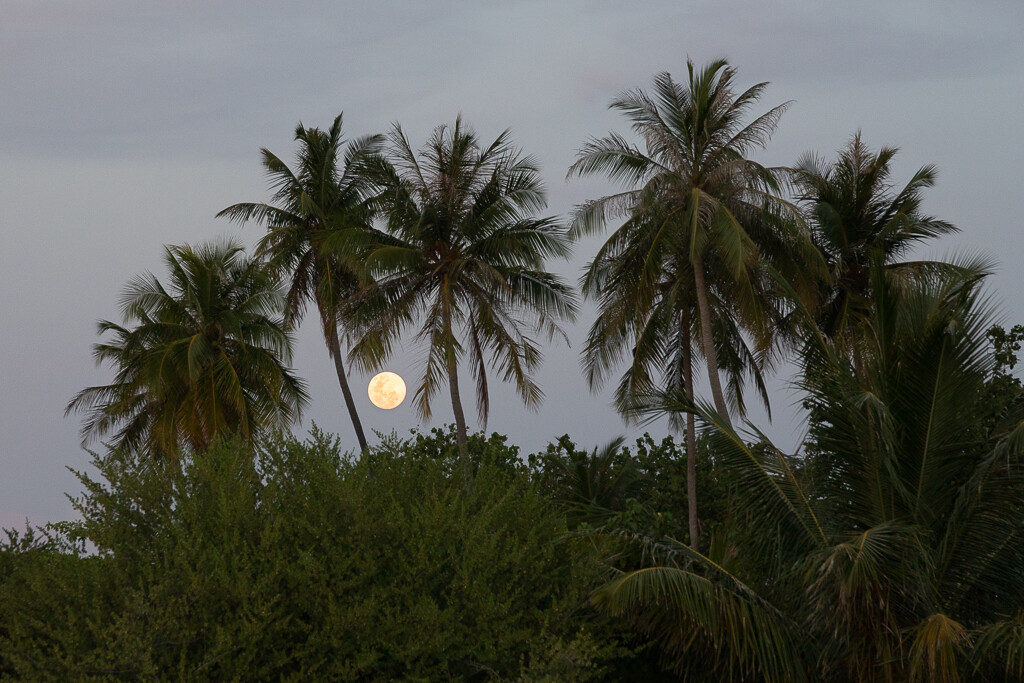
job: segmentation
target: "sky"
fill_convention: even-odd
[[[63,416],[65,404],[82,387],[110,382],[114,371],[92,363],[96,320],[119,320],[118,299],[126,280],[147,269],[162,278],[162,246],[234,236],[251,247],[263,232],[260,225],[235,226],[213,216],[230,204],[269,198],[258,152],[264,146],[290,161],[295,125],[327,127],[342,110],[347,138],[386,130],[398,121],[417,147],[435,126],[462,116],[487,141],[510,127],[514,141],[537,159],[548,189],[549,215],[566,216],[577,203],[618,189],[601,178],[564,179],[584,139],[629,128],[606,104],[622,90],[649,87],[654,75],[665,70],[683,79],[688,57],[700,64],[725,56],[737,70],[740,87],[770,80],[761,110],[793,100],[760,161],[787,166],[808,150],[830,157],[859,130],[870,147],[897,146],[894,180],[904,182],[923,164],[938,166],[938,185],[925,193],[925,211],[958,225],[961,234],[926,247],[920,256],[941,257],[964,252],[993,256],[1000,266],[988,284],[1005,323],[1024,322],[1018,182],[1024,125],[1024,5],[1017,0],[824,2],[808,0],[680,0],[625,3],[596,0],[297,2],[238,1],[141,3],[130,0],[0,0],[0,527],[73,518],[69,495],[81,489],[70,469],[88,470],[89,455],[80,444],[78,415]],[[522,407],[511,388],[493,381],[489,431],[505,432],[528,453],[566,432],[591,449],[618,435],[666,434],[667,425],[626,426],[610,406],[611,388],[590,392],[579,369],[578,353],[595,312],[589,304],[568,331],[571,345],[550,345],[537,379],[547,397],[537,413]],[[293,366],[310,384],[312,399],[299,433],[314,422],[353,447],[354,436],[320,332],[312,319],[299,330]],[[351,381],[367,434],[425,428],[452,421],[450,406],[439,398],[432,422],[421,424],[409,402],[389,412],[372,407],[365,393],[369,376],[353,371]],[[771,381],[773,421],[757,410],[750,417],[783,447],[794,448],[805,429],[786,368]],[[574,282],[601,241],[598,236],[578,243],[573,258],[549,267]],[[414,382],[425,350],[410,343],[386,366]],[[480,427],[473,406],[465,406],[471,429]]]

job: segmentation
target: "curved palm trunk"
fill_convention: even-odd
[[[693,550],[699,552],[699,533],[700,529],[697,506],[696,463],[695,416],[691,411],[686,418],[685,442],[687,455],[687,493],[690,545]],[[683,316],[683,368],[684,388],[687,398],[693,401],[694,397],[693,386],[693,375],[691,345],[690,317],[688,313]]]
[[[333,324],[329,324],[326,333],[329,351],[334,361],[337,376],[352,423],[355,430],[361,453],[366,453],[368,449],[367,443],[348,383],[343,365],[343,361],[337,331]]]
[[[448,378],[457,432],[457,441],[463,473],[468,483],[471,472],[467,449],[467,428],[461,401],[457,372],[457,366],[454,352],[449,352],[447,360]]]
[[[693,262],[695,289],[700,317],[702,346],[707,366],[709,381],[715,408],[725,423],[731,427],[732,425],[720,380],[716,352],[712,336],[712,323],[702,259],[698,255]]]
[[[463,480],[468,490],[470,479],[473,475],[473,469],[469,461],[469,454],[466,443],[466,417],[462,411],[462,398],[459,394],[459,368],[455,360],[455,352],[451,351],[447,356],[447,371],[449,371],[449,388],[452,392],[452,409],[455,413],[456,441],[459,445],[459,462],[462,469]]]
[[[467,430],[459,388],[457,370],[457,362],[451,323],[451,303],[448,297],[448,281],[445,275],[443,287],[445,297],[442,307],[443,325],[448,341],[445,352],[449,386],[457,432],[457,442],[465,480],[468,484],[471,471],[467,453]]]

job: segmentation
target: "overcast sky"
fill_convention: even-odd
[[[1008,323],[1022,322],[1019,166],[1024,126],[1024,5],[1018,1],[849,2],[736,0],[641,2],[572,1],[440,2],[137,2],[133,0],[0,0],[0,527],[64,519],[73,514],[64,494],[79,490],[67,467],[84,468],[89,459],[78,443],[79,416],[62,417],[65,404],[83,386],[110,382],[112,371],[92,364],[96,319],[117,319],[121,286],[134,274],[149,269],[162,278],[161,247],[234,234],[251,246],[263,231],[256,224],[239,228],[214,219],[215,212],[233,203],[268,198],[257,149],[264,146],[290,161],[295,123],[324,127],[342,110],[348,137],[382,131],[398,120],[417,146],[435,126],[462,114],[486,141],[510,127],[515,141],[538,159],[548,186],[551,214],[565,216],[575,203],[614,189],[599,179],[564,181],[566,170],[585,137],[628,128],[606,105],[620,90],[647,86],[658,71],[683,76],[688,55],[699,64],[724,56],[737,68],[740,86],[771,80],[761,110],[794,99],[762,161],[791,165],[805,150],[830,155],[860,129],[869,146],[898,145],[895,178],[902,182],[926,162],[939,166],[938,186],[926,194],[925,211],[958,224],[963,233],[928,248],[926,257],[972,250],[996,257],[1002,268],[989,283]],[[538,379],[548,397],[537,414],[520,407],[512,390],[494,383],[489,429],[507,433],[528,452],[566,431],[590,448],[622,433],[635,436],[609,407],[610,391],[591,395],[580,375],[577,353],[593,314],[588,308],[570,333],[574,348],[551,347]],[[306,420],[338,433],[347,447],[355,440],[317,325],[305,324],[293,364],[312,388]],[[356,373],[351,380],[367,430],[407,432],[419,422],[408,402],[392,412],[375,409],[365,396],[367,378]],[[767,432],[791,449],[804,429],[785,375],[773,381],[775,420]],[[551,265],[573,282],[598,244],[593,240],[579,244],[573,261]],[[423,350],[411,346],[388,367],[414,381]],[[451,408],[439,397],[434,421],[451,421]]]

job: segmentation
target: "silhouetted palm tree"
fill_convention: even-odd
[[[736,96],[732,88],[735,71],[719,60],[698,71],[688,61],[688,83],[679,84],[666,72],[655,77],[653,95],[640,90],[623,93],[610,106],[624,113],[645,145],[642,151],[616,133],[586,142],[569,175],[602,173],[631,187],[623,192],[584,203],[575,212],[571,231],[577,236],[597,232],[610,218],[626,218],[600,249],[583,282],[584,293],[598,300],[601,312],[590,333],[583,360],[594,387],[628,350],[633,360],[619,387],[616,404],[625,413],[641,394],[668,386],[683,388],[693,397],[693,350],[699,351],[706,364],[714,405],[724,420],[731,420],[719,370],[729,370],[732,403],[742,412],[742,379],[746,374],[763,388],[760,372],[769,359],[777,303],[771,285],[772,269],[791,274],[797,261],[812,272],[820,261],[794,219],[796,214],[778,196],[781,171],[764,167],[746,158],[747,152],[765,145],[787,105],[783,104],[745,124],[744,117],[768,84],[760,83]],[[691,542],[697,543],[694,424],[691,417],[686,431],[690,474]],[[745,341],[742,331],[752,334],[754,349]]]
[[[284,301],[280,284],[261,263],[247,259],[239,245],[229,242],[167,247],[164,259],[171,276],[167,288],[152,274],[141,274],[128,283],[122,299],[125,326],[102,320],[98,326],[100,334],[113,333],[114,340],[93,346],[97,363],[111,363],[117,372],[112,384],[85,388],[70,401],[65,412],[85,411],[88,416],[82,430],[83,439],[113,435],[113,446],[144,449],[155,457],[174,459],[183,446],[202,452],[218,435],[236,435],[252,441],[270,428],[296,422],[307,399],[304,383],[289,370],[292,340],[278,315]]]
[[[591,270],[642,240],[648,247],[640,263],[638,294],[651,298],[656,284],[664,280],[666,267],[685,261],[699,318],[696,322],[716,409],[728,421],[729,412],[719,376],[718,351],[714,339],[714,317],[725,312],[712,310],[709,275],[731,284],[732,306],[751,329],[758,329],[758,274],[755,267],[759,258],[784,258],[803,241],[779,217],[779,170],[766,168],[746,158],[748,151],[764,146],[788,104],[778,106],[745,124],[744,114],[768,85],[762,82],[735,96],[732,87],[735,71],[724,61],[715,61],[699,71],[688,61],[688,84],[679,84],[666,72],[655,77],[653,96],[641,90],[627,92],[612,102],[611,108],[623,111],[646,146],[643,152],[616,133],[585,143],[569,175],[607,174],[610,178],[639,187],[587,202],[576,209],[571,230],[576,236],[599,231],[610,217],[625,216],[626,222],[606,241]],[[592,273],[586,284],[594,294],[601,283]]]
[[[378,201],[392,242],[378,247],[368,256],[367,265],[376,282],[360,301],[358,312],[364,323],[361,339],[352,351],[369,368],[377,367],[391,355],[395,343],[411,324],[419,327],[415,338],[428,344],[426,364],[414,398],[421,416],[429,417],[433,395],[447,381],[454,413],[460,450],[465,448],[466,426],[458,380],[459,363],[467,356],[476,381],[477,405],[481,421],[486,421],[489,405],[487,366],[494,366],[502,379],[513,383],[526,406],[537,407],[543,393],[529,375],[541,361],[541,349],[530,334],[539,332],[550,338],[564,334],[557,324],[576,315],[575,294],[558,277],[543,269],[546,259],[567,257],[570,248],[564,228],[553,218],[536,218],[535,213],[547,205],[536,165],[511,145],[507,130],[485,148],[459,118],[453,126],[439,126],[417,156],[400,127],[392,129],[387,156],[377,158],[375,180],[383,189]]]
[[[258,253],[289,274],[291,282],[287,297],[286,320],[289,325],[298,324],[309,301],[315,302],[327,345],[360,448],[364,452],[367,444],[345,371],[339,330],[345,327],[344,307],[359,290],[359,272],[363,255],[356,246],[362,241],[349,233],[371,230],[372,215],[367,200],[372,188],[362,170],[362,163],[382,142],[381,136],[361,137],[349,143],[339,167],[339,156],[342,152],[342,117],[340,113],[328,131],[304,127],[300,122],[294,134],[299,145],[296,168],[292,171],[278,156],[262,148],[263,165],[274,192],[270,203],[241,203],[230,206],[217,214],[239,222],[256,220],[267,224],[268,232],[259,243]]]

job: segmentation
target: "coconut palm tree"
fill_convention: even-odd
[[[745,124],[746,111],[758,100],[767,84],[758,84],[736,96],[733,90],[734,71],[722,60],[698,70],[688,61],[688,83],[680,85],[667,72],[655,77],[653,95],[640,90],[623,93],[610,106],[625,113],[645,145],[642,151],[616,133],[586,142],[569,175],[603,173],[630,186],[625,191],[584,203],[574,213],[572,231],[576,237],[598,231],[612,218],[626,218],[592,260],[582,284],[585,294],[597,298],[601,312],[590,333],[583,360],[593,389],[629,350],[633,360],[619,386],[615,402],[623,413],[641,396],[654,388],[677,387],[693,395],[693,350],[697,350],[706,364],[714,405],[725,421],[730,421],[730,403],[742,414],[742,378],[752,377],[764,394],[761,373],[771,361],[773,322],[781,315],[771,272],[797,273],[800,262],[805,273],[815,273],[821,261],[794,220],[796,214],[777,196],[781,171],[763,167],[745,157],[751,150],[765,146],[787,104],[783,104]],[[687,433],[691,542],[696,545],[699,534],[696,504],[694,423],[688,418]],[[728,401],[719,376],[724,368],[730,379]],[[741,332],[752,333],[753,349]]]
[[[297,125],[294,138],[299,144],[295,171],[267,149],[261,149],[263,165],[274,192],[270,203],[243,203],[232,205],[217,214],[241,223],[254,219],[266,224],[268,232],[260,241],[257,253],[290,274],[291,282],[287,297],[286,322],[293,326],[300,322],[307,304],[312,301],[317,308],[324,336],[361,451],[366,452],[367,443],[346,375],[339,331],[345,329],[344,307],[360,289],[359,272],[363,257],[356,245],[361,241],[349,233],[371,231],[372,216],[367,199],[373,190],[361,168],[366,157],[377,150],[382,136],[361,137],[349,143],[339,164],[343,143],[341,113],[327,131]]]
[[[595,596],[596,602],[613,613],[631,615],[642,628],[658,637],[681,673],[739,680],[796,681],[881,681],[1024,680],[1024,505],[1024,414],[1019,405],[992,407],[984,389],[995,362],[984,337],[992,315],[978,292],[978,280],[951,271],[935,272],[907,284],[877,262],[870,266],[870,298],[859,370],[834,339],[821,335],[808,312],[801,382],[816,415],[803,460],[787,456],[755,430],[753,446],[707,405],[697,407],[709,425],[718,464],[727,469],[737,494],[735,566],[727,567],[672,540],[647,542],[661,561],[636,571],[622,572]],[[685,395],[677,395],[678,411],[695,408]]]
[[[296,422],[307,399],[305,385],[287,366],[291,358],[292,339],[278,316],[284,297],[276,278],[260,263],[246,258],[240,245],[228,242],[166,247],[164,258],[170,277],[167,287],[149,272],[138,276],[127,284],[121,302],[126,324],[122,325],[103,320],[98,325],[99,334],[113,333],[113,340],[93,346],[96,363],[111,363],[117,372],[113,384],[84,388],[69,403],[65,412],[84,411],[88,416],[81,432],[84,440],[111,435],[114,446],[142,449],[159,459],[174,459],[183,447],[203,452],[218,435],[235,435],[248,440],[255,440],[268,429]]]
[[[568,256],[570,246],[564,229],[554,218],[534,216],[547,205],[536,165],[511,144],[507,130],[485,147],[459,117],[453,126],[439,125],[417,156],[399,125],[390,132],[387,154],[376,159],[375,180],[383,190],[377,200],[392,241],[370,252],[366,263],[375,281],[357,307],[363,323],[360,340],[352,351],[369,368],[380,367],[408,326],[418,326],[416,339],[428,345],[424,372],[414,393],[415,404],[423,418],[430,417],[432,397],[447,382],[456,423],[459,448],[465,450],[466,427],[457,369],[466,358],[476,380],[477,407],[481,421],[486,422],[489,406],[488,364],[495,368],[502,379],[513,383],[526,406],[537,407],[543,392],[529,375],[541,362],[541,351],[531,333],[565,337],[557,323],[574,317],[577,309],[572,289],[544,268],[545,259]]]
[[[859,131],[831,163],[813,154],[804,154],[793,171],[799,199],[806,212],[814,241],[827,263],[828,272],[817,313],[818,326],[827,336],[841,338],[866,317],[870,300],[870,265],[873,259],[880,259],[889,271],[906,279],[920,276],[922,272],[945,266],[936,262],[903,260],[911,249],[921,242],[958,231],[956,226],[921,212],[922,191],[934,185],[937,170],[931,165],[921,167],[899,191],[891,184],[891,163],[898,149],[884,146],[875,154],[863,143]],[[848,338],[858,339],[854,331]]]
[[[564,510],[569,531],[575,530],[583,522],[593,526],[601,526],[627,506],[627,500],[641,498],[643,490],[643,475],[634,459],[629,457],[628,449],[624,449],[625,438],[620,436],[613,439],[600,448],[595,447],[592,451],[578,450],[567,435],[562,437],[538,458],[541,489]]]
[[[625,217],[625,223],[609,238],[593,263],[584,287],[594,295],[603,283],[594,270],[603,268],[605,261],[643,241],[647,246],[638,263],[637,311],[653,298],[658,285],[687,273],[697,315],[693,324],[707,368],[714,406],[727,422],[731,418],[719,374],[719,349],[715,341],[716,318],[728,313],[712,306],[712,281],[729,283],[733,319],[764,339],[771,327],[765,314],[757,264],[764,261],[793,259],[795,250],[811,269],[817,262],[803,245],[804,239],[779,217],[785,205],[777,196],[781,171],[763,167],[745,156],[766,144],[788,103],[776,107],[746,123],[743,118],[768,85],[761,82],[736,96],[733,90],[734,71],[723,59],[698,70],[688,61],[688,83],[678,83],[666,72],[655,77],[653,95],[640,90],[625,92],[609,105],[625,114],[645,145],[643,152],[616,133],[586,142],[569,172],[570,176],[600,173],[631,186],[626,191],[583,203],[574,213],[571,230],[574,237],[599,232],[610,218]],[[678,265],[678,273],[666,275],[668,267]]]

